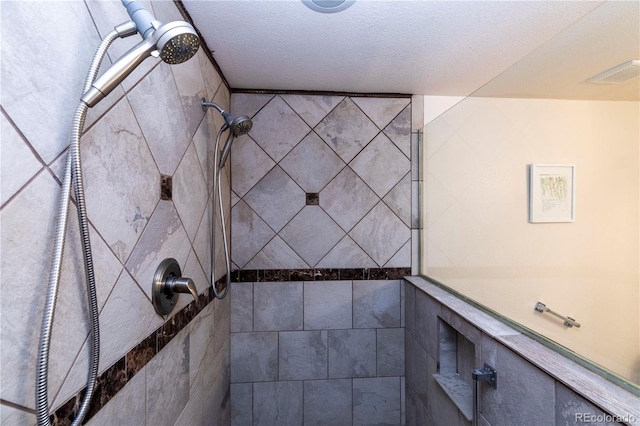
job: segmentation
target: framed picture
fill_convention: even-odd
[[[531,164],[530,169],[529,214],[530,223],[575,222],[575,165],[567,164]]]

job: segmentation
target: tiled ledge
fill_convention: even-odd
[[[413,276],[408,276],[404,279],[419,289],[459,315],[470,323],[526,360],[612,415],[627,418],[631,416],[634,420],[631,424],[640,426],[640,398],[544,345],[512,328],[436,285],[421,277]]]

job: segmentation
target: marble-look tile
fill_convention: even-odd
[[[545,373],[503,346],[498,344],[496,362],[493,366],[499,373],[499,385],[497,389],[493,389],[485,385],[481,386],[481,411],[486,419],[493,425],[533,424],[540,425],[554,424],[555,418],[555,381]]]
[[[304,330],[310,330],[333,329],[351,329],[353,324],[352,315],[352,283],[347,281],[316,281],[316,282],[304,282]]]
[[[274,269],[305,269],[310,266],[288,246],[279,236],[275,236],[245,267],[251,269],[263,270]]]
[[[205,179],[199,166],[199,161],[193,144],[190,144],[173,177],[173,201],[189,238],[192,242],[194,240],[208,200],[208,191]]]
[[[208,192],[212,190],[213,184],[214,144],[217,131],[214,122],[213,114],[206,114],[195,131],[192,139],[206,184]]]
[[[379,197],[384,197],[406,174],[410,172],[410,162],[398,148],[390,141],[388,137],[381,133],[368,144],[349,164],[354,171],[373,189]]]
[[[189,334],[186,329],[175,338],[146,365],[146,414],[147,424],[155,425],[165,423],[174,424],[189,399]],[[172,390],[167,393],[167,389]]]
[[[253,382],[264,381],[272,381],[278,379],[278,332],[255,332],[253,333],[231,333],[230,337],[231,343],[230,350],[231,362],[231,383]]]
[[[324,188],[346,165],[325,142],[314,132],[310,132],[293,150],[286,155],[279,164],[295,181],[305,192],[310,193],[318,192]]]
[[[174,206],[170,201],[161,201],[154,212],[126,264],[127,269],[145,292],[151,301],[152,296],[151,291],[155,273],[159,264],[166,258],[175,258],[182,269],[186,263],[190,247],[189,240]]]
[[[35,425],[37,422],[36,416],[34,412],[29,412],[20,410],[7,405],[2,404],[0,407],[0,424],[8,426],[31,425]]]
[[[399,115],[395,117],[383,131],[403,153],[406,157],[411,159],[411,105],[406,106]]]
[[[383,280],[379,281],[353,281],[353,324],[354,328],[375,328],[396,327],[400,327],[400,281],[392,281]]]
[[[31,389],[35,380],[35,369],[40,327],[45,303],[43,295],[48,281],[60,188],[48,172],[42,172],[14,198],[4,206],[0,215],[0,231],[2,235],[1,269],[3,274],[12,276],[12,280],[3,280],[0,284],[0,309],[2,344],[0,349],[2,379],[0,385],[3,399],[27,407],[34,407],[34,394]],[[70,206],[70,213],[56,308],[56,320],[53,325],[50,350],[49,397],[51,403],[62,383],[89,332],[87,299],[84,274],[78,272],[84,269],[74,204]],[[90,225],[90,233],[99,308],[103,306],[123,267],[102,239]],[[15,291],[15,282],[20,282],[20,291]]]
[[[380,266],[384,265],[410,238],[410,230],[384,203],[380,202],[349,232],[349,236]]]
[[[241,201],[231,210],[231,215],[234,231],[231,236],[232,241],[231,248],[231,255],[234,263],[243,268],[275,235],[274,231],[243,201]]]
[[[101,409],[92,417],[89,420],[86,424],[90,426],[104,425],[115,426],[126,424],[131,424],[142,425],[146,424],[146,419],[145,400],[143,396],[146,394],[146,369],[132,377],[122,389]]]
[[[232,190],[241,198],[272,169],[275,163],[254,141],[250,136],[246,135],[238,138],[231,147],[231,156]]]
[[[279,380],[297,380],[326,379],[328,374],[327,363],[327,330],[322,331],[291,331],[279,333]]]
[[[393,119],[397,117],[400,112],[404,110],[406,106],[410,104],[410,98],[386,98],[364,97],[352,97],[352,99],[358,106],[380,129],[384,129]]]
[[[279,96],[275,96],[268,104],[257,113],[253,119],[253,128],[251,132],[251,136],[265,151],[271,158],[278,162],[295,146],[308,134],[311,129]]]
[[[280,235],[285,242],[290,246],[311,266],[315,266],[344,235],[344,233],[336,223],[318,206],[306,206],[281,230]]]
[[[405,313],[404,326],[409,333],[411,333],[415,338],[415,302],[416,288],[410,283],[404,280],[404,301]]]
[[[376,377],[376,333],[375,329],[351,329],[349,330],[329,330],[328,335],[329,355],[328,353],[329,371],[329,378]]]
[[[400,396],[400,377],[381,377],[379,378],[359,378],[353,379],[353,425],[400,425],[401,421]]]
[[[568,426],[581,423],[587,423],[595,425],[603,425],[612,426],[619,423],[605,420],[606,413],[561,383],[557,381],[555,383],[555,425],[559,426],[564,425]],[[592,419],[596,421],[589,421]]]
[[[428,383],[428,373],[427,369],[429,358],[427,354],[410,333],[405,333],[405,369],[406,383],[409,390],[415,395],[416,399],[419,399],[426,404],[428,400],[428,393],[427,389]],[[435,368],[434,373],[438,370]]]
[[[272,94],[255,94],[233,93],[231,97],[231,112],[234,116],[245,115],[252,117],[266,105],[275,96]]]
[[[341,102],[316,126],[315,131],[342,159],[345,163],[349,163],[380,131],[375,125],[350,98],[346,98]]]
[[[407,173],[394,188],[387,193],[383,200],[387,205],[408,227],[412,227],[412,183],[410,179],[410,173]]]
[[[375,205],[380,200],[377,196],[365,183],[350,167],[345,167],[320,193],[320,206],[347,232],[353,228]]]
[[[279,382],[254,383],[253,406],[253,426],[271,426],[275,425],[302,426],[303,422],[303,381],[283,381]]]
[[[393,256],[385,265],[384,263],[384,268],[405,268],[410,267],[411,263],[411,241],[407,241]]]
[[[82,158],[86,191],[86,199],[88,214],[91,221],[118,257],[123,262],[128,258],[158,202],[160,187],[160,175],[133,113],[127,101],[123,100],[84,135],[83,142]]]
[[[429,399],[427,406],[429,413],[437,424],[440,425],[463,426],[459,421],[459,411],[457,407],[446,392],[438,385],[430,388]],[[430,380],[435,380],[429,374]],[[517,423],[506,423],[512,425]],[[525,423],[530,424],[534,423]]]
[[[45,2],[3,2],[0,23],[3,29],[0,41],[2,45],[2,106],[47,165],[68,145],[69,130],[86,74],[85,67],[89,66],[95,49],[99,44],[100,38],[84,2],[71,2],[60,4]],[[40,22],[38,31],[32,31],[31,22]],[[36,66],[36,64],[56,64],[53,66]],[[34,114],[34,104],[38,106]]]
[[[386,329],[377,329],[377,376],[405,376],[405,330],[402,328],[390,328]]]
[[[335,246],[331,250],[316,266],[320,268],[353,268],[357,266],[368,268],[372,268],[377,266],[375,262],[348,236],[346,236]]]
[[[303,282],[264,282],[254,284],[254,331],[263,331],[303,330]]]
[[[335,379],[333,380],[316,380],[304,382],[304,426],[342,426],[352,424],[352,381],[349,379]]]
[[[170,69],[173,75],[178,91],[187,123],[188,133],[190,137],[194,135],[196,129],[206,113],[202,108],[201,103],[201,99],[207,97],[207,92],[201,70],[200,63],[197,57],[194,57],[180,64],[172,65]],[[177,12],[174,5],[169,2],[162,1],[157,4],[166,4]],[[177,18],[182,20],[183,18]]]
[[[215,324],[215,303],[210,303],[206,308],[197,315],[195,319],[190,322],[188,326],[189,338],[189,373],[190,393],[193,393],[197,386],[198,378],[203,375],[211,367],[215,353],[213,345],[220,342],[214,342],[214,331],[217,324]]]
[[[437,301],[420,291],[416,291],[415,298],[415,336],[416,340],[428,353],[433,359],[438,359],[438,353],[439,331],[438,325],[441,306]]]
[[[276,166],[244,196],[243,200],[275,231],[278,232],[305,206],[305,195],[303,190],[278,166]]]
[[[218,73],[202,48],[201,48],[196,55],[198,59],[205,84],[207,95],[204,97],[208,100],[212,100],[217,95],[221,88],[226,89],[221,77]],[[227,109],[228,105],[227,104],[222,107]]]
[[[231,332],[249,332],[253,331],[253,285],[252,281],[247,283],[234,283],[231,287],[230,291],[231,303],[231,315],[230,322]]]
[[[0,114],[0,137],[2,141],[2,151],[0,175],[0,205],[3,204],[10,198],[30,179],[38,172],[42,166],[33,154],[31,150],[9,121],[4,114]]]
[[[280,95],[285,101],[297,114],[301,116],[306,123],[312,128],[316,126],[330,111],[345,98],[342,96],[327,96],[305,95]]]
[[[252,413],[253,401],[253,383],[232,383],[230,387],[231,413],[231,426],[251,426],[253,423]]]
[[[188,145],[192,135],[189,129],[177,88],[169,65],[162,63],[156,67],[153,71],[126,95],[129,102],[159,169],[162,174],[173,175]]]

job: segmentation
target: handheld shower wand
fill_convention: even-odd
[[[91,85],[90,89],[80,99],[90,107],[94,106],[105,97],[133,71],[142,61],[150,56],[158,56],[165,62],[169,64],[179,64],[186,61],[195,55],[199,47],[199,39],[195,30],[189,23],[182,21],[175,21],[164,24],[154,18],[152,14],[135,0],[122,0],[123,3],[143,40],[123,55]]]
[[[218,132],[215,143],[214,154],[213,187],[213,198],[215,198],[216,186],[217,180],[218,200],[220,209],[222,234],[226,268],[226,285],[224,293],[219,294],[215,285],[214,262],[215,254],[212,253],[211,259],[211,283],[215,297],[222,300],[227,294],[230,287],[231,277],[230,257],[227,239],[220,179],[220,172],[224,165],[229,154],[234,137],[246,134],[252,129],[253,124],[250,118],[245,115],[235,117],[213,102],[207,102],[203,97],[201,103],[204,112],[210,107],[214,108],[223,116],[225,123]],[[218,162],[219,143],[221,134],[228,129],[231,129],[221,155],[220,161]],[[215,215],[215,204],[212,209],[211,241],[214,241],[216,220]]]
[[[117,26],[101,41],[89,68],[79,104],[74,115],[58,208],[54,246],[38,350],[36,378],[36,413],[38,425],[50,425],[48,398],[49,353],[58,288],[60,282],[69,211],[70,190],[74,186],[84,264],[91,328],[90,359],[84,396],[71,425],[80,425],[88,411],[96,385],[100,352],[99,313],[89,231],[89,224],[84,196],[80,149],[80,140],[88,108],[94,106],[109,93],[146,58],[156,54],[164,61],[170,64],[178,64],[191,58],[198,50],[199,40],[192,26],[185,22],[179,21],[163,24],[155,19],[152,14],[134,0],[122,0],[132,20]],[[126,53],[96,81],[98,70],[108,48],[116,38],[134,35],[137,30],[144,40]]]

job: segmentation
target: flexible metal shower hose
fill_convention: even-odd
[[[48,399],[48,366],[51,334],[54,318],[56,300],[60,279],[69,211],[69,200],[72,179],[75,193],[87,288],[91,325],[90,363],[85,394],[78,413],[71,425],[80,425],[86,414],[95,388],[99,358],[99,317],[88,222],[84,194],[80,149],[80,139],[88,108],[84,102],[80,102],[74,115],[68,152],[59,202],[53,259],[50,271],[48,288],[39,344],[36,380],[36,410],[38,425],[50,425]],[[101,63],[108,48],[115,39],[122,35],[114,30],[104,38],[95,53],[84,84],[83,94],[90,88],[96,77]]]
[[[212,200],[212,207],[213,211],[212,215],[211,238],[212,245],[211,266],[211,280],[214,296],[218,299],[224,299],[230,288],[230,257],[227,239],[222,195],[221,188],[221,183],[220,176],[221,168],[218,163],[218,157],[220,137],[223,132],[229,128],[226,124],[219,130],[217,135],[214,149],[213,192],[212,198],[215,199],[217,185],[218,200],[220,209],[222,233],[226,268],[226,285],[225,290],[222,294],[218,293],[215,284],[215,244],[213,244],[215,236],[216,219],[215,210],[215,200]],[[229,138],[233,137],[233,132],[230,131]]]

